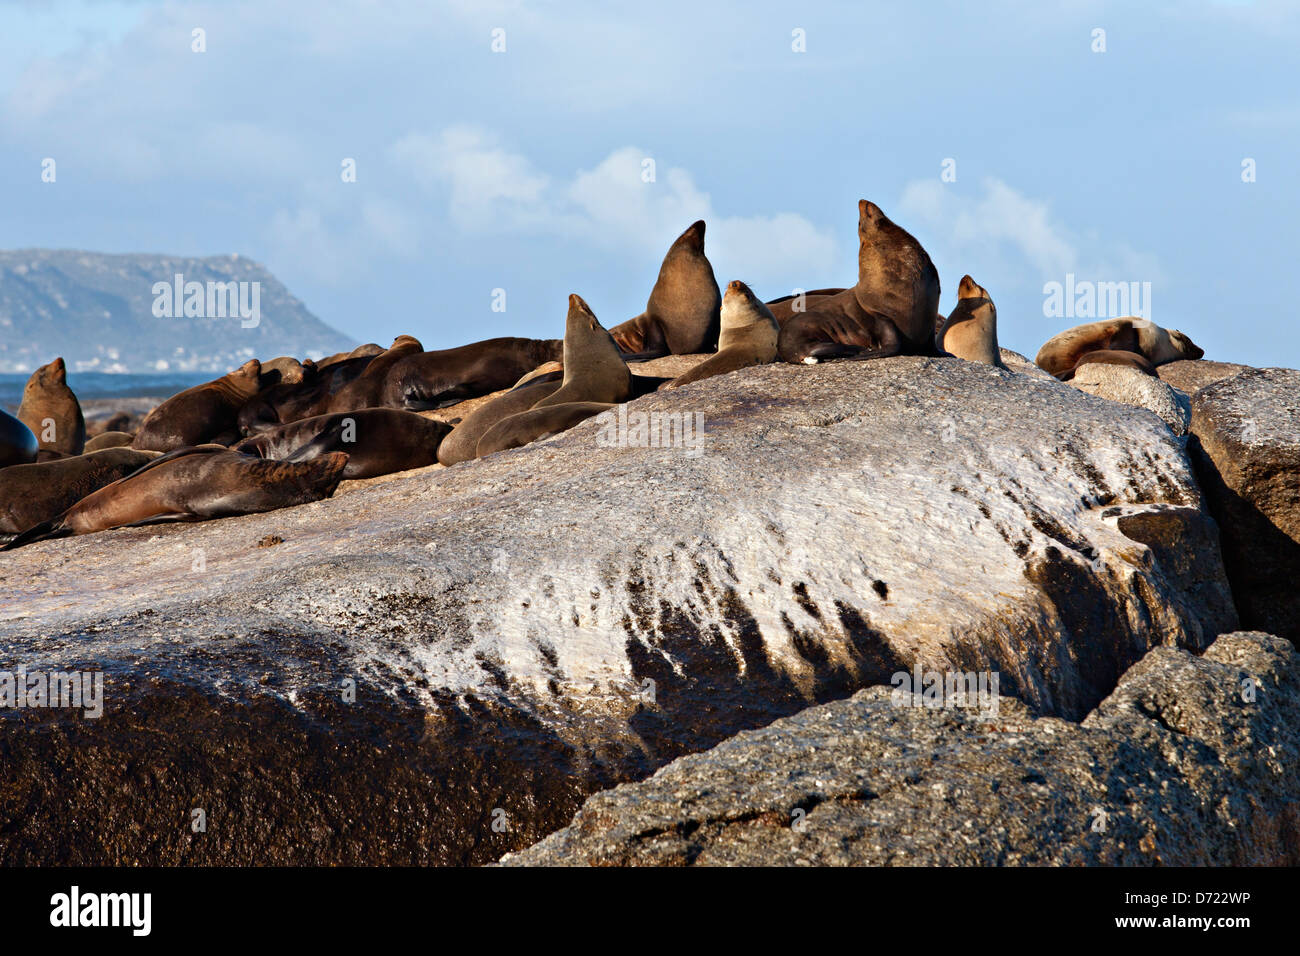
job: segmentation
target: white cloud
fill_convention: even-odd
[[[748,275],[798,275],[802,270],[822,275],[835,256],[835,241],[802,216],[786,212],[745,217],[719,215],[708,194],[697,186],[691,173],[680,167],[656,165],[653,182],[644,177],[649,152],[633,145],[615,149],[590,169],[581,170],[567,180],[558,180],[539,170],[525,155],[505,149],[497,138],[479,128],[456,126],[435,135],[414,132],[395,143],[389,154],[421,187],[446,196],[451,220],[467,231],[552,235],[616,250],[661,254],[668,240],[698,218],[708,222],[710,257]]]
[[[935,244],[953,275],[985,269],[1030,279],[1030,284],[1063,279],[1066,273],[1089,279],[1158,281],[1162,276],[1154,258],[1136,251],[1126,243],[1092,234],[1078,235],[1053,217],[1048,202],[1030,198],[999,179],[991,177],[981,183],[982,192],[972,195],[934,179],[912,181],[904,189],[895,221],[912,221],[922,225],[929,234],[941,237]]]

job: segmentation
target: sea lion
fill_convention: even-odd
[[[387,351],[375,346],[379,353],[372,353],[369,346],[361,346],[349,353],[318,364],[304,365],[300,383],[281,383],[264,388],[241,409],[238,418],[238,429],[241,435],[247,436],[279,425],[326,413],[334,396],[365,373],[377,354],[382,355]]]
[[[964,275],[959,285],[957,305],[936,334],[936,346],[939,351],[965,360],[993,365],[1000,368],[1006,367],[1002,361],[996,333],[996,308],[986,290],[977,284],[970,275]]]
[[[1120,350],[1095,350],[1083,354],[1074,367],[1058,376],[1062,381],[1070,381],[1080,369],[1089,364],[1101,364],[1127,367],[1148,375],[1158,377],[1155,367],[1147,358],[1140,353]]]
[[[501,420],[530,409],[542,399],[552,394],[561,387],[561,382],[548,374],[539,378],[527,378],[510,391],[491,400],[473,411],[460,421],[442,441],[438,450],[438,461],[447,466],[476,458],[479,441],[484,434]]]
[[[26,384],[17,417],[36,435],[41,449],[65,455],[79,455],[83,452],[86,434],[85,423],[81,407],[75,395],[66,383],[66,368],[64,358],[60,357],[34,371]]]
[[[780,358],[786,362],[814,364],[825,359],[850,358],[868,359],[901,354],[932,354],[940,290],[939,274],[918,240],[890,220],[873,202],[859,200],[859,280],[853,288],[818,302],[817,309],[793,316],[782,325],[777,347]]]
[[[0,409],[0,468],[35,462],[40,446],[34,434],[22,421]]]
[[[779,326],[770,309],[758,299],[744,282],[735,280],[729,283],[723,298],[720,316],[721,325],[718,352],[706,361],[669,382],[665,387],[676,388],[686,384],[754,365],[768,364],[776,360]]]
[[[260,388],[265,389],[278,384],[297,384],[303,380],[305,367],[315,367],[309,358],[306,362],[301,362],[297,359],[289,356],[281,356],[261,363]]]
[[[617,403],[590,402],[582,401],[539,406],[503,419],[487,430],[479,440],[476,450],[476,457],[481,457],[498,451],[520,447],[549,436],[568,430],[586,419],[615,407]]]
[[[827,300],[846,291],[846,288],[826,288],[805,291],[799,295],[793,294],[782,296],[766,302],[779,326],[792,317],[814,309]]]
[[[424,418],[412,412],[387,408],[369,408],[313,417],[273,428],[240,442],[232,450],[267,459],[298,462],[311,460],[334,451],[347,452],[348,460],[343,479],[367,478],[426,466],[436,462],[439,445],[452,428],[449,424]]]
[[[312,414],[348,411],[380,406],[389,371],[403,358],[424,352],[423,347],[419,340],[409,335],[399,335],[386,351],[371,358],[362,372],[349,382],[331,393],[320,408],[313,410]]]
[[[614,327],[610,333],[621,351],[637,358],[651,358],[668,354],[687,354],[713,351],[718,338],[721,297],[712,268],[704,252],[705,222],[696,222],[674,241],[665,257],[643,313]]]
[[[1201,359],[1205,353],[1187,336],[1178,330],[1167,330],[1149,321],[1134,317],[1124,317],[1080,325],[1056,334],[1041,347],[1034,361],[1037,365],[1058,378],[1068,371],[1076,367],[1081,356],[1089,351],[1116,350],[1140,353],[1155,366],[1182,359]]]
[[[334,452],[306,462],[283,462],[263,460],[213,445],[179,448],[151,461],[131,474],[88,495],[56,517],[29,528],[0,550],[9,550],[39,540],[100,531],[123,526],[178,520],[200,520],[268,511],[318,500],[333,495],[347,464],[347,454]]]
[[[563,345],[563,380],[559,389],[539,402],[535,407],[573,402],[592,402],[616,403],[628,400],[632,384],[631,373],[610,332],[601,325],[585,301],[579,295],[571,294],[566,322],[566,332]]]
[[[180,447],[194,446],[233,434],[238,436],[238,415],[241,408],[259,391],[260,361],[253,359],[219,379],[185,390],[165,401],[147,415],[132,443],[133,448],[167,452]]]
[[[117,411],[104,418],[98,418],[87,421],[86,426],[87,440],[107,432],[133,432],[131,426],[134,416],[128,411]]]
[[[128,432],[116,431],[107,431],[90,438],[85,444],[84,451],[88,453],[106,449],[131,445],[134,439],[134,435]]]
[[[16,534],[58,515],[85,497],[112,482],[127,476],[157,457],[161,453],[116,447],[47,462],[20,465],[0,470],[0,532]]]
[[[371,358],[382,353],[386,350],[376,343],[365,343],[348,352],[342,352],[320,359],[315,363],[319,370],[347,360],[365,358]]]
[[[422,410],[442,407],[507,388],[538,366],[561,359],[563,340],[501,337],[443,350],[423,352],[406,356],[391,366],[384,384],[379,404],[386,407]]]

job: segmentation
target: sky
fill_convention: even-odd
[[[268,0],[203,3],[0,0],[0,248],[64,248],[193,256],[237,253],[262,262],[321,319],[357,340],[384,343],[405,332],[438,349],[498,335],[562,337],[568,293],[581,293],[607,328],[642,311],[667,245],[697,217],[707,220],[706,250],[721,285],[740,277],[765,298],[856,281],[857,199],[869,198],[923,243],[940,273],[946,315],[965,272],[987,289],[998,308],[1000,344],[1031,355],[1058,330],[1110,314],[1050,315],[1049,283],[1136,283],[1149,319],[1189,334],[1211,359],[1300,368],[1300,336],[1290,284],[1300,246],[1300,4],[1269,0],[864,3],[645,3],[350,0]],[[47,159],[54,159],[55,182],[42,181]]]

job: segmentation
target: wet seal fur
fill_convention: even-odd
[[[965,360],[993,365],[999,368],[1006,368],[1001,358],[996,329],[996,308],[986,290],[975,282],[970,275],[964,275],[959,286],[957,304],[936,335],[937,351]]]
[[[844,288],[824,288],[811,290],[779,297],[765,303],[769,308],[778,324],[781,325],[794,316],[814,310],[828,299],[848,291]]]
[[[17,417],[36,435],[41,450],[71,456],[80,455],[85,448],[86,428],[82,410],[76,397],[66,383],[66,366],[63,358],[59,357],[34,371],[26,384]],[[53,424],[53,437],[47,441],[43,438],[47,429],[46,422]]]
[[[241,441],[232,450],[271,460],[300,462],[313,460],[331,452],[344,452],[349,456],[343,479],[368,478],[431,465],[437,461],[438,448],[452,427],[445,422],[427,419],[415,413],[392,408],[368,408],[313,417],[273,428]]]
[[[631,359],[647,359],[669,354],[693,354],[713,351],[718,338],[721,296],[712,268],[704,252],[705,222],[701,220],[694,223],[677,238],[667,252],[643,313],[612,328],[610,332],[619,349]]]
[[[147,415],[132,443],[135,449],[168,452],[178,448],[195,446],[228,437],[231,442],[238,437],[238,416],[243,406],[259,392],[260,361],[253,359],[219,379],[185,390],[165,401]]]
[[[234,452],[217,444],[177,449],[151,461],[128,476],[98,489],[55,517],[26,530],[0,550],[10,550],[40,540],[101,531],[117,527],[169,521],[192,521],[263,512],[319,500],[333,495],[346,466],[348,455],[336,452],[302,463],[269,461]]]
[[[940,286],[938,274],[926,251],[915,238],[891,221],[873,202],[859,201],[859,281],[852,289],[819,301],[815,309],[789,318],[782,326],[777,349],[783,362],[812,364],[834,358],[870,359],[901,354],[933,354]]]
[[[388,371],[379,404],[392,408],[403,408],[414,411],[440,408],[507,388],[538,366],[561,359],[563,340],[500,337],[445,350],[423,352],[404,357]]]
[[[1185,359],[1201,359],[1205,354],[1188,336],[1177,330],[1167,330],[1149,321],[1134,317],[1124,317],[1080,325],[1056,334],[1044,344],[1035,358],[1035,364],[1059,378],[1075,368],[1084,354],[1094,351],[1126,351],[1140,354],[1154,366]]]
[[[520,447],[541,439],[567,430],[587,419],[615,407],[616,403],[577,401],[537,407],[502,419],[485,432],[479,440],[476,449],[476,457],[481,457],[499,451]]]
[[[104,431],[86,441],[84,452],[87,453],[106,449],[131,445],[134,438],[133,433],[118,431]]]
[[[132,473],[158,456],[159,452],[141,451],[123,447],[115,447],[53,461],[20,465],[0,470],[0,532],[16,534],[61,514],[83,498],[105,486]]]
[[[735,279],[728,286],[723,298],[718,352],[707,360],[669,382],[665,387],[674,388],[711,377],[751,366],[772,363],[776,360],[779,326],[768,306],[758,299],[744,282]]]
[[[0,409],[0,468],[36,462],[39,444],[31,430],[19,419]]]

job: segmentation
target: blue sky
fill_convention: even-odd
[[[1290,280],[1299,248],[1300,4],[1277,2],[1018,2],[653,4],[449,2],[0,2],[0,248],[46,247],[201,255],[237,252],[263,262],[321,318],[357,339],[383,342],[410,331],[432,349],[502,334],[561,336],[568,292],[580,292],[607,326],[640,312],[667,244],[696,217],[708,220],[707,249],[720,282],[742,277],[768,298],[802,287],[851,284],[856,276],[856,200],[869,197],[925,244],[941,274],[945,314],[966,271],[989,290],[998,306],[1001,344],[1028,353],[1073,320],[1043,316],[1047,281],[1151,282],[1151,318],[1189,333],[1215,359],[1300,367],[1300,341]],[[43,158],[57,160],[57,182],[41,182]],[[357,182],[341,181],[343,159],[356,160]],[[191,50],[193,29],[206,30],[206,53]],[[1256,182],[1242,182],[1243,160],[1254,159]],[[495,28],[505,30],[505,52],[491,50]],[[492,311],[496,288],[506,290],[506,311]],[[955,160],[956,181],[941,180],[945,159]],[[654,159],[654,182],[643,182],[643,160]],[[794,30],[806,36],[806,52],[792,50]],[[1093,52],[1096,29],[1105,30],[1105,52]]]

